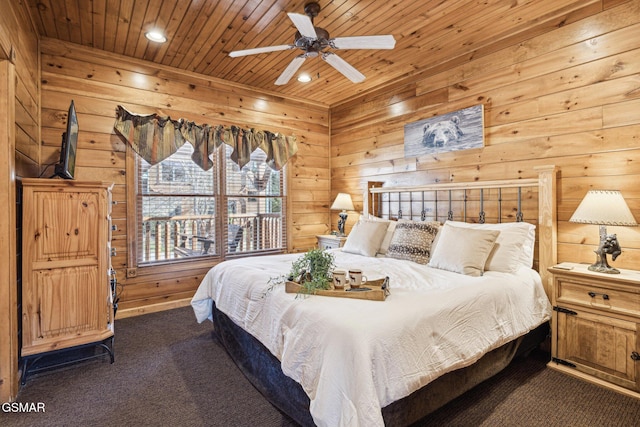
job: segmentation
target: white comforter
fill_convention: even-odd
[[[445,373],[472,364],[487,352],[526,333],[550,318],[550,306],[537,272],[524,268],[515,275],[487,271],[483,277],[471,277],[434,269],[411,262],[382,258],[369,258],[334,250],[338,268],[360,268],[370,280],[390,276],[391,294],[384,302],[318,296],[298,297],[285,293],[283,284],[267,291],[269,278],[289,273],[291,262],[301,254],[281,255],[229,261],[219,264],[209,271],[192,300],[192,305],[199,323],[211,317],[212,299],[221,311],[264,344],[281,362],[283,372],[301,384],[310,398],[310,412],[317,426],[371,427],[384,425],[380,409],[409,394]]]

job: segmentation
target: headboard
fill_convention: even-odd
[[[448,219],[467,222],[490,223],[497,223],[509,221],[526,221],[536,225],[537,252],[534,265],[540,274],[547,295],[551,298],[549,268],[557,263],[556,194],[557,170],[555,166],[541,166],[533,169],[537,172],[538,178],[525,179],[428,184],[424,185],[396,187],[385,187],[383,182],[369,182],[363,200],[363,213],[391,219],[435,220],[443,222]]]

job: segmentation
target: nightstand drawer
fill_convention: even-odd
[[[558,278],[556,284],[556,300],[558,304],[574,304],[601,310],[605,310],[617,313],[634,316],[640,316],[640,288],[638,292],[628,291],[610,286],[602,287],[586,282],[582,282],[577,279],[568,280],[564,278]]]

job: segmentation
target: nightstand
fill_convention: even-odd
[[[552,361],[547,365],[551,368],[640,399],[640,271],[630,270],[621,270],[620,274],[608,274],[589,271],[586,264],[563,263],[549,269],[553,276],[552,302],[553,308],[551,347]]]
[[[325,235],[317,235],[318,247],[322,249],[328,249],[339,248],[343,246],[347,239],[347,236]]]

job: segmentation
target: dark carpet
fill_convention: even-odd
[[[211,323],[196,324],[192,309],[187,307],[116,321],[115,364],[109,364],[106,357],[31,376],[19,392],[18,403],[44,403],[45,413],[15,413],[0,411],[0,426],[99,426],[114,425],[137,426],[226,426],[294,427],[295,423],[272,406],[248,382],[213,336]],[[640,426],[640,400],[632,399],[545,368],[548,354],[537,352],[526,358],[517,359],[504,371],[434,413],[416,426]]]

